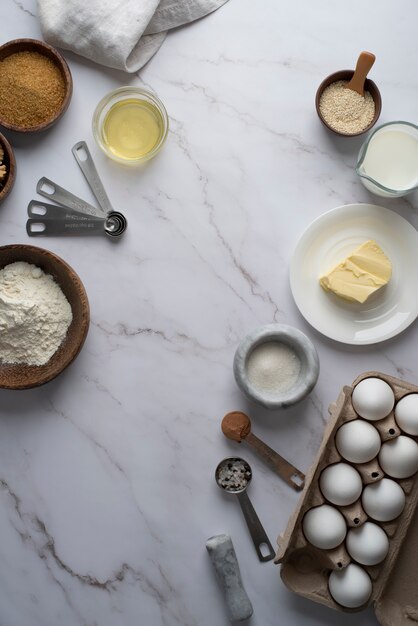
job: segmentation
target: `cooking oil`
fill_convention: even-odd
[[[141,159],[149,155],[162,139],[164,132],[164,121],[160,111],[153,103],[133,98],[128,98],[115,103],[108,111],[103,123],[102,138],[108,149],[118,158],[130,161]]]

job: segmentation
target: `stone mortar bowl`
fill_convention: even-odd
[[[268,324],[252,331],[240,343],[235,354],[233,368],[236,381],[239,387],[248,398],[269,409],[273,410],[286,408],[303,400],[313,390],[319,375],[319,360],[315,347],[307,336],[296,328],[282,324]],[[247,372],[247,362],[252,351],[258,346],[268,342],[278,342],[286,345],[293,349],[301,363],[300,373],[295,385],[284,392],[268,393],[255,389],[248,379]]]

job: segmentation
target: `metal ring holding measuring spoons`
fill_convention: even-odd
[[[125,231],[127,227],[127,221],[124,215],[115,211],[111,211],[107,216],[105,220],[104,227],[106,234],[111,237],[118,237],[122,235]]]

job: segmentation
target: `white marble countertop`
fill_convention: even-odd
[[[74,96],[66,116],[51,132],[30,138],[6,133],[15,147],[19,174],[13,194],[0,206],[0,243],[33,243],[47,247],[66,259],[82,277],[91,301],[91,328],[82,354],[61,377],[42,388],[24,392],[0,392],[0,623],[5,626],[227,626],[222,598],[205,549],[206,538],[224,531],[232,535],[246,587],[254,607],[252,626],[376,625],[372,609],[353,615],[340,614],[292,595],[281,582],[277,565],[259,563],[237,503],[221,494],[213,479],[216,462],[238,449],[220,434],[220,419],[229,410],[247,410],[253,418],[255,432],[305,472],[319,447],[329,403],[362,371],[376,369],[417,382],[417,324],[386,344],[357,349],[335,344],[319,335],[301,318],[290,295],[287,266],[297,239],[309,222],[326,210],[349,202],[376,201],[360,184],[353,167],[361,140],[337,140],[318,123],[313,102],[317,84],[330,72],[353,65],[361,49],[373,50],[378,58],[371,74],[381,90],[383,101],[382,122],[397,119],[416,121],[418,81],[412,70],[417,57],[415,1],[405,0],[401,11],[391,0],[340,4],[329,0],[292,2],[232,0],[215,14],[170,34],[160,51],[136,77],[105,69],[66,53],[74,79]],[[232,359],[238,342],[250,329],[271,321],[286,322],[303,330],[315,342],[322,365],[318,384],[309,399],[287,412],[269,413],[247,403],[233,380]],[[129,229],[119,246],[104,239],[29,239],[25,233],[26,207],[42,174],[92,200],[69,149],[79,139],[87,139],[113,204],[128,215]],[[167,106],[172,128],[162,153],[143,170],[124,169],[107,160],[93,143],[90,120],[96,103],[109,90],[125,84],[152,86]],[[283,529],[298,497],[246,448],[255,475],[249,493],[272,542]],[[1,0],[0,7],[1,40],[40,36],[35,0]],[[418,227],[417,196],[401,202],[376,202],[394,208]]]

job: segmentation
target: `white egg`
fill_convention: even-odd
[[[411,435],[418,435],[418,394],[410,394],[403,397],[397,404],[395,408],[395,419],[400,428],[405,432]]]
[[[356,419],[342,425],[337,432],[335,441],[337,449],[343,458],[353,463],[364,463],[373,459],[379,451],[381,443],[379,434],[375,427],[363,420]]]
[[[306,538],[312,545],[322,549],[331,549],[336,547],[341,544],[345,537],[347,529],[345,520],[341,513],[332,506],[326,504],[310,509],[305,515],[303,521],[303,531]]]
[[[394,393],[389,385],[384,381],[378,378],[366,378],[356,385],[352,393],[352,403],[355,410],[361,417],[371,421],[377,421],[387,416],[393,408],[395,401]]]
[[[386,557],[389,547],[389,541],[387,536],[383,529],[375,523],[367,522],[360,527],[350,529],[346,538],[346,544],[347,550],[352,558],[363,565],[371,566],[380,563]]]
[[[322,471],[319,482],[321,491],[325,498],[335,505],[342,506],[350,505],[360,497],[362,489],[362,481],[360,475],[352,466],[345,463],[339,463],[329,466]]]
[[[391,479],[384,478],[376,483],[370,484],[364,488],[362,499],[362,504],[364,509],[368,516],[375,520],[384,522],[393,520],[399,516],[403,510],[405,505],[405,495],[400,485]]]
[[[383,444],[379,454],[379,463],[385,473],[392,477],[400,479],[410,477],[418,471],[418,444],[410,437],[402,435]]]
[[[329,590],[331,595],[336,602],[341,605],[348,608],[356,608],[366,604],[370,597],[372,590],[372,585],[370,577],[365,570],[356,564],[350,563],[347,567],[341,570],[333,570],[329,577]]]

